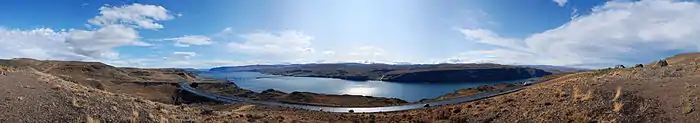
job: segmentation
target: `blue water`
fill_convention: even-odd
[[[309,77],[300,77],[278,76],[262,74],[257,72],[206,72],[198,74],[201,76],[222,79],[228,79],[235,82],[239,87],[259,92],[269,89],[273,89],[289,93],[296,91],[303,92],[308,92],[328,94],[343,94],[398,98],[411,102],[415,102],[424,99],[429,99],[438,97],[441,95],[465,88],[469,88],[484,85],[488,85],[521,82],[525,80],[486,82],[452,83],[403,83],[379,81],[352,81],[337,79]],[[264,77],[257,79],[235,79],[238,78],[255,78],[257,77]]]

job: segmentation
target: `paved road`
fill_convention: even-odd
[[[264,101],[258,101],[245,98],[232,97],[228,97],[211,94],[201,91],[195,89],[189,86],[189,82],[180,82],[180,88],[197,95],[205,97],[211,99],[223,102],[232,103],[241,102],[257,104],[272,106],[277,106],[291,108],[311,110],[320,111],[330,112],[347,113],[364,113],[385,112],[389,112],[409,110],[423,108],[427,105],[431,106],[435,106],[473,101],[487,98],[498,95],[514,92],[520,90],[523,86],[512,87],[499,91],[487,92],[471,96],[451,99],[437,101],[433,102],[423,103],[419,103],[403,105],[394,106],[372,107],[335,107],[315,106],[292,104],[288,104],[276,102]]]

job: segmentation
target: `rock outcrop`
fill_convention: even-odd
[[[668,66],[668,62],[665,60],[660,60],[656,62],[655,65],[655,66],[659,67],[663,67]]]

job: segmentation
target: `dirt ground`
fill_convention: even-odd
[[[657,66],[652,63],[641,68],[609,69],[570,74],[535,85],[527,87],[519,91],[482,100],[451,105],[433,107],[408,111],[364,114],[360,113],[331,113],[247,104],[199,104],[175,105],[151,101],[127,94],[106,91],[78,83],[67,81],[57,75],[48,74],[37,70],[12,70],[5,75],[0,75],[0,100],[0,122],[165,122],[185,122],[189,121],[202,122],[687,122],[691,123],[700,122],[700,115],[698,111],[700,76],[700,54],[683,54],[667,59],[668,66]]]

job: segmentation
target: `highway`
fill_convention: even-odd
[[[494,91],[482,93],[471,96],[457,98],[424,103],[417,103],[402,105],[393,106],[371,107],[337,107],[315,106],[306,105],[290,104],[281,103],[277,102],[265,101],[258,101],[245,98],[233,97],[228,97],[211,94],[201,91],[197,90],[194,88],[190,87],[188,82],[180,82],[179,85],[183,90],[190,92],[194,94],[214,100],[229,103],[235,103],[240,102],[256,104],[272,106],[277,106],[289,108],[302,109],[309,110],[330,112],[345,113],[366,113],[387,112],[402,111],[407,110],[418,109],[423,108],[427,106],[436,106],[466,102],[468,102],[487,98],[503,94],[514,92],[522,89],[525,86],[519,86],[507,88],[503,90],[498,91]]]

